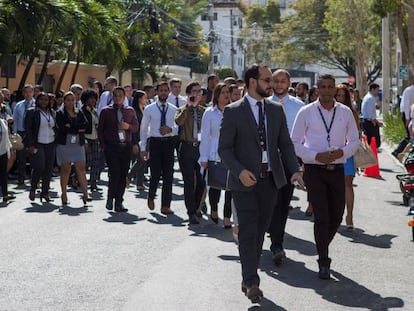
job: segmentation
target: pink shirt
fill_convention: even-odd
[[[343,157],[331,162],[335,164],[345,163],[347,158],[351,157],[355,152],[359,145],[359,139],[357,127],[352,113],[350,109],[344,105],[337,102],[334,103],[334,107],[328,111],[322,107],[318,100],[301,108],[295,120],[292,131],[292,142],[294,143],[296,154],[307,164],[324,164],[315,160],[317,153],[327,151],[331,148],[342,149],[344,154]],[[330,147],[327,138],[328,134],[319,110],[319,108],[327,126],[329,128],[332,118],[334,117],[330,133]],[[336,111],[334,116],[334,109]]]

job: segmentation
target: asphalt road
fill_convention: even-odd
[[[381,180],[359,176],[355,178],[356,203],[354,221],[356,227],[353,232],[341,227],[331,246],[333,280],[327,281],[317,279],[317,259],[313,236],[313,222],[304,213],[307,205],[305,192],[296,191],[287,227],[285,245],[288,258],[282,266],[276,267],[272,264],[268,238],[266,239],[260,267],[261,285],[265,296],[261,305],[253,305],[240,291],[240,266],[237,249],[230,230],[224,230],[221,223],[215,225],[205,216],[200,226],[188,226],[183,199],[183,190],[179,172],[175,174],[173,209],[176,215],[165,217],[160,212],[160,199],[156,198],[156,211],[150,212],[146,206],[146,192],[138,192],[131,185],[125,196],[128,213],[122,214],[109,213],[104,209],[106,186],[102,195],[94,194],[95,200],[84,207],[79,193],[69,192],[70,205],[64,208],[60,206],[58,177],[52,182],[54,202],[41,204],[38,197],[34,203],[28,200],[28,189],[18,189],[14,184],[9,188],[17,194],[17,199],[0,210],[0,310],[230,310],[414,310],[413,243],[410,229],[407,225],[407,208],[401,205],[402,197],[394,174],[403,170],[384,148],[380,156]]]

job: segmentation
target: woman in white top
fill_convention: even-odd
[[[29,198],[32,202],[35,198],[35,192],[41,178],[42,180],[42,190],[40,196],[40,200],[45,199],[46,202],[51,201],[49,194],[49,187],[53,169],[53,165],[55,160],[56,144],[55,146],[56,128],[56,117],[55,112],[51,107],[51,103],[48,94],[42,92],[37,97],[35,103],[35,107],[28,110],[25,117],[25,122],[26,136],[24,140],[25,146],[29,153],[32,172],[31,173],[31,188],[29,194]]]
[[[206,110],[203,116],[201,128],[201,141],[199,149],[200,153],[199,161],[202,167],[208,170],[208,161],[220,161],[217,149],[218,151],[219,132],[223,114],[224,107],[230,103],[230,93],[226,83],[218,83],[213,92],[212,103],[214,104]],[[220,199],[221,190],[210,188],[209,191],[209,200],[211,208],[211,220],[217,224],[219,219],[217,209],[218,211],[218,203]],[[229,229],[231,228],[231,223],[230,219],[231,215],[231,191],[225,191],[224,218],[224,228]]]
[[[11,199],[16,197],[9,196],[7,186],[8,177],[7,170],[8,159],[10,156],[11,148],[12,146],[9,137],[8,126],[7,121],[0,117],[0,186],[2,190],[3,203],[6,204]]]

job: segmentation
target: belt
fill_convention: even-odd
[[[181,142],[186,144],[191,145],[194,147],[198,147],[200,143],[201,142],[196,141],[198,142],[196,142],[182,141]]]
[[[109,143],[107,144],[113,146],[126,147],[132,145],[128,142],[117,142],[115,143]]]
[[[312,164],[305,164],[305,170],[307,166],[308,167],[315,168],[326,170],[329,171],[333,171],[338,169],[342,169],[344,168],[344,164],[328,164],[324,165]]]
[[[166,137],[151,137],[150,140],[155,141],[169,141],[175,138],[175,136],[168,136]]]
[[[272,171],[268,171],[264,172],[261,172],[259,173],[259,177],[262,179],[267,178],[272,176]]]

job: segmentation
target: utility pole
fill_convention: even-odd
[[[230,26],[231,44],[231,48],[230,52],[231,60],[231,67],[234,71],[234,56],[235,52],[234,45],[234,40],[233,35],[234,37],[233,24],[233,19],[232,8],[230,11]]]
[[[213,0],[209,0],[208,8],[209,28],[208,40],[209,44],[209,61],[208,74],[213,74],[214,72],[214,49],[215,37],[213,21],[214,19],[214,9]]]
[[[382,88],[382,112],[384,116],[389,111],[390,97],[390,55],[391,57],[390,48],[390,38],[389,17],[388,13],[387,16],[382,19],[382,79],[383,83]]]

